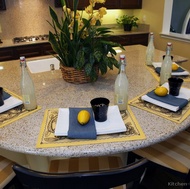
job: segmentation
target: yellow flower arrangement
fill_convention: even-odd
[[[93,82],[98,78],[97,73],[94,68],[96,65],[101,72],[101,74],[105,74],[108,68],[113,69],[113,66],[119,68],[118,62],[115,58],[116,52],[113,47],[119,46],[122,48],[120,44],[109,41],[110,32],[111,32],[109,28],[101,27],[101,23],[104,16],[107,12],[105,7],[102,7],[97,10],[94,10],[95,5],[98,3],[105,3],[105,0],[89,0],[89,5],[82,11],[77,10],[79,0],[73,0],[73,6],[71,10],[67,5],[69,4],[65,0],[61,0],[63,7],[63,17],[59,19],[55,11],[51,7],[49,8],[52,21],[50,24],[54,29],[54,33],[49,32],[49,41],[53,49],[56,53],[55,57],[59,60],[62,65],[69,67],[73,67],[78,70],[84,70],[86,75],[90,77]],[[86,14],[86,16],[83,15]]]

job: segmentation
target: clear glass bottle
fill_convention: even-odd
[[[146,52],[146,65],[150,66],[151,65],[152,65],[154,58],[154,53],[155,49],[154,44],[154,35],[152,31],[149,36],[149,41]]]
[[[128,102],[128,80],[126,74],[126,62],[125,55],[120,55],[120,72],[117,77],[115,82],[114,95],[114,104],[117,105],[118,105],[120,111],[124,111],[127,110]]]
[[[26,110],[32,110],[37,108],[37,104],[36,100],[35,93],[34,85],[32,79],[29,74],[27,68],[26,61],[24,56],[20,57],[21,74],[21,91],[23,99],[23,103]]]
[[[171,51],[172,47],[172,43],[168,42],[167,45],[166,50],[166,54],[163,60],[160,73],[160,85],[162,85],[166,82],[168,82],[168,78],[170,78],[171,77],[172,69]]]

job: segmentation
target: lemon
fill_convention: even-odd
[[[172,64],[172,71],[176,71],[179,67],[177,64],[173,63]]]
[[[159,96],[166,96],[168,92],[168,89],[166,87],[160,86],[161,87],[157,87],[154,91],[155,94]]]
[[[82,110],[78,113],[77,118],[78,122],[82,125],[84,125],[88,123],[90,119],[90,113],[86,110]]]

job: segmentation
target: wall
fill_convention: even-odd
[[[48,32],[51,28],[49,24],[48,25],[47,20],[51,20],[49,13],[49,6],[53,7],[60,16],[61,16],[62,12],[62,8],[55,8],[54,5],[54,0],[6,0],[6,4],[7,10],[5,11],[0,11],[0,22],[2,33],[0,33],[0,37],[3,39],[11,39],[15,37],[37,35],[48,34]],[[133,10],[109,10],[107,15],[104,17],[103,24],[115,24],[116,22],[116,18],[121,15],[125,13],[131,14]]]
[[[145,22],[146,24],[150,24],[150,31],[154,32],[155,36],[155,46],[156,48],[161,50],[165,50],[167,42],[172,42],[173,44],[173,52],[171,53],[176,54],[185,57],[187,57],[189,60],[187,63],[183,63],[182,66],[183,66],[190,70],[190,47],[190,43],[173,40],[166,38],[162,38],[160,35],[161,30],[162,32],[163,13],[164,9],[164,0],[154,1],[156,0],[143,0],[143,9],[141,10],[136,10],[135,9],[134,14],[137,15],[140,19],[142,22],[144,17],[146,21]]]

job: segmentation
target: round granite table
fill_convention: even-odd
[[[116,70],[109,70],[108,73],[103,76],[100,75],[98,79],[95,83],[80,84],[78,85],[65,82],[62,78],[60,70],[55,70],[53,74],[51,71],[41,73],[31,74],[35,85],[37,101],[41,109],[23,118],[13,122],[6,126],[0,128],[0,154],[19,163],[25,164],[29,164],[33,169],[44,170],[48,162],[48,157],[65,157],[63,158],[89,156],[98,156],[122,153],[151,145],[167,139],[187,128],[190,124],[190,117],[187,117],[183,122],[179,124],[169,120],[135,107],[129,106],[146,136],[146,140],[140,140],[94,144],[88,144],[76,146],[70,146],[47,148],[36,148],[36,144],[44,115],[45,110],[49,108],[58,108],[79,107],[84,106],[88,107],[90,100],[96,97],[106,97],[110,100],[110,104],[114,105],[114,84],[118,71]],[[126,51],[121,52],[126,55],[127,63],[126,71],[129,82],[129,100],[143,93],[151,88],[158,86],[158,82],[149,71],[145,65],[145,57],[146,47],[139,45],[125,47]],[[8,89],[14,93],[20,95],[20,71],[19,60],[0,62],[0,73],[1,87]],[[161,61],[162,57],[165,53],[163,51],[155,50],[155,61]],[[174,56],[174,60],[182,61],[184,57]],[[47,56],[45,57],[31,58],[26,60],[33,60],[47,58]],[[184,82],[184,86],[190,87],[190,82]]]

